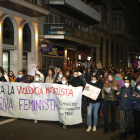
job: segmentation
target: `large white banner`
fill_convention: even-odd
[[[72,87],[56,84],[51,84],[41,83],[39,84],[35,83],[27,84],[15,83],[11,83],[5,82],[7,83],[1,83],[0,81],[0,115],[3,116],[13,117],[17,118],[21,118],[37,120],[59,121],[63,122],[63,124],[67,125],[71,125],[80,123],[82,122],[81,111],[81,106],[82,88],[80,87],[74,88],[76,87]]]
[[[86,84],[85,88],[83,92],[83,96],[84,95],[87,97],[91,98],[92,100],[96,100],[100,93],[101,89],[93,86],[89,84]]]

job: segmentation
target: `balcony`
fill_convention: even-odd
[[[25,15],[33,17],[38,17],[46,15],[48,15],[50,11],[44,8],[46,7],[43,7],[43,4],[41,5],[34,4],[31,0],[0,0],[0,6],[11,10],[14,11],[18,12]]]
[[[101,14],[97,11],[91,7],[80,0],[49,0],[48,2],[52,8],[54,8],[68,15],[72,16],[72,17],[77,19],[89,25],[97,24],[101,22]]]

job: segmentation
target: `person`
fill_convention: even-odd
[[[1,71],[0,74],[0,81],[4,82],[8,82],[7,81]]]
[[[39,74],[42,81],[44,82],[45,79],[43,74],[39,71],[39,67],[37,67],[36,70],[35,74]]]
[[[62,81],[58,82],[58,84],[67,85],[68,87],[68,80],[66,76],[63,76],[62,79]],[[66,125],[64,123],[62,129],[65,130],[66,130]]]
[[[41,79],[39,74],[35,74],[35,77],[33,83],[43,83],[43,81]],[[39,120],[35,120],[34,123],[37,123],[38,121]]]
[[[68,80],[69,82],[71,78],[70,72],[68,69],[66,72],[66,76]]]
[[[119,73],[116,73],[115,75],[115,79],[118,80],[120,80],[119,75]]]
[[[62,81],[61,81],[57,84],[67,85],[68,87],[68,78],[65,76],[63,76]]]
[[[133,108],[133,105],[131,101],[136,99],[133,97],[132,96],[132,90],[133,90],[131,86],[131,80],[126,77],[124,80],[124,87],[123,87],[119,90],[121,91],[116,93],[117,97],[120,101],[119,104],[120,120],[120,139],[122,139],[126,137],[125,123],[125,119],[126,117],[127,127],[127,133],[130,134],[131,132],[131,116]]]
[[[33,83],[43,83],[43,80],[42,82],[41,78],[39,74],[35,74],[35,77]]]
[[[54,81],[54,83],[58,83],[62,81],[63,74],[61,70],[60,72],[58,72],[56,77]]]
[[[14,75],[13,71],[10,71],[9,74],[9,81],[11,82],[15,82],[16,78]]]
[[[23,76],[23,72],[21,71],[19,71],[18,74],[18,76],[15,81],[16,82],[28,83],[28,80]]]
[[[122,79],[126,78],[125,77],[124,78],[125,74],[122,67],[120,69],[120,74],[122,75]]]
[[[107,134],[109,131],[108,117],[109,111],[109,107],[111,111],[111,133],[115,132],[116,128],[116,112],[117,102],[116,93],[118,92],[119,88],[119,86],[112,73],[111,72],[108,76],[108,77],[103,87],[102,92],[103,95],[102,96],[104,95],[104,107],[103,111],[104,115],[104,130],[103,134]]]
[[[93,111],[94,122],[93,127],[93,131],[96,131],[96,127],[98,123],[98,112],[100,105],[100,101],[102,98],[102,96],[101,91],[97,99],[95,100],[91,100],[93,99],[89,98],[89,106],[87,106],[87,121],[88,129],[85,131],[90,132],[92,129],[92,109]],[[98,77],[97,76],[93,76],[90,84],[93,86],[94,86],[101,89],[102,88],[100,82],[99,84]]]
[[[9,78],[7,74],[1,66],[0,68],[0,72],[4,77],[6,80],[6,82],[9,82]]]
[[[90,83],[91,81],[92,75],[91,70],[92,69],[88,68],[87,73],[85,75],[85,79],[87,83]]]
[[[133,106],[133,110],[134,122],[134,131],[135,137],[133,137],[133,140],[139,140],[140,138],[140,81],[138,81],[135,88],[135,93],[132,95],[135,96],[137,99]]]
[[[50,68],[48,72],[48,77],[47,75],[45,83],[51,83],[52,85],[53,81],[53,75],[54,77],[53,72],[53,70]]]

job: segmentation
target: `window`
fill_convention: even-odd
[[[48,23],[60,23],[60,17],[56,15],[52,14],[49,14],[48,17]]]
[[[74,23],[73,22],[66,19],[65,18],[65,23],[67,26],[74,27]]]
[[[106,22],[107,20],[107,16],[105,15],[103,15],[103,21]]]
[[[113,13],[112,22],[112,28],[113,30],[117,30],[117,13]]]
[[[37,5],[37,0],[32,0],[32,4],[33,3]]]
[[[23,30],[23,51],[30,52],[31,52],[31,32],[30,28],[28,24],[25,24]]]
[[[80,25],[79,24],[78,29],[85,32],[88,32],[88,28],[84,27]]]
[[[5,19],[3,23],[3,44],[15,45],[14,44],[14,28],[12,23],[10,19],[9,18],[5,18]]]

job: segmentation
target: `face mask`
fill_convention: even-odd
[[[122,71],[121,69],[120,72]]]
[[[96,81],[91,81],[92,83],[96,83]]]
[[[116,81],[117,80],[119,80],[121,79],[115,76]]]
[[[87,73],[85,72],[84,72],[82,73]]]
[[[64,75],[59,75],[60,78],[64,77],[62,76]]]
[[[39,81],[39,78],[37,77],[36,76],[35,81]]]
[[[22,78],[22,75],[18,75],[18,78]]]
[[[129,84],[127,83],[123,84],[126,86],[124,87],[129,87]]]
[[[62,84],[65,85],[66,83],[66,81],[62,81]]]
[[[140,90],[140,87],[137,87],[138,90]]]
[[[2,73],[0,71],[0,77],[2,77]]]
[[[102,75],[99,76],[102,78]]]
[[[110,83],[114,82],[112,81],[114,80],[109,80]]]

